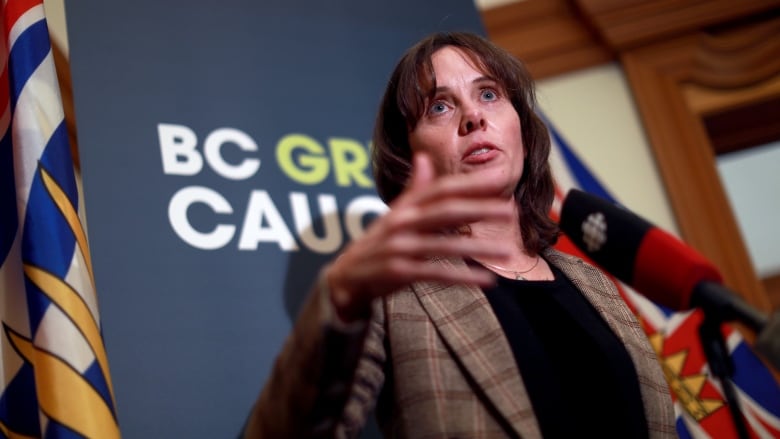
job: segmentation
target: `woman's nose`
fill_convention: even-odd
[[[470,108],[463,112],[463,114],[459,128],[459,134],[464,135],[483,128],[486,126],[486,121],[483,112],[477,108]]]

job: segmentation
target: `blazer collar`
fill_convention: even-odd
[[[535,417],[526,415],[533,410],[507,338],[484,293],[479,287],[455,284],[447,285],[425,283],[416,285],[414,289],[423,307],[444,340],[450,347],[459,361],[500,413],[514,428],[519,437],[539,437],[540,433]],[[468,270],[466,263],[460,259],[437,259],[433,261],[454,270]]]

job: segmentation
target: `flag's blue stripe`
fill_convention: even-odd
[[[613,197],[609,193],[585,166],[572,151],[559,133],[554,128],[550,127],[551,134],[558,145],[568,168],[575,179],[580,189],[606,199],[610,201],[615,202]]]
[[[3,264],[13,243],[18,227],[18,217],[16,201],[16,193],[14,177],[13,158],[13,154],[11,130],[9,129],[4,137],[0,141],[0,265]]]
[[[8,395],[10,405],[21,413],[37,413],[37,400],[33,399],[24,405],[26,412],[21,412],[22,406],[19,402],[30,395],[35,395],[34,378],[30,372],[29,376],[20,373],[15,379],[20,383],[16,386],[20,390],[10,393],[8,392],[15,389],[10,388],[3,396]],[[30,324],[34,334],[37,330],[44,312],[51,303],[47,296],[41,292],[39,288],[26,279],[26,286],[28,306],[30,317]],[[99,394],[116,418],[116,414],[111,395],[108,388],[107,381],[108,377],[104,376],[96,359],[92,364],[82,375],[85,380]],[[2,400],[0,400],[0,420],[2,420],[3,412]],[[37,416],[33,416],[29,421],[38,421]],[[29,366],[25,364],[23,368]]]
[[[64,118],[52,133],[47,145],[40,160],[42,165],[52,176],[58,183],[76,210],[78,210],[78,193],[77,189],[73,163],[66,124]]]
[[[666,319],[670,318],[672,314],[673,314],[677,312],[673,310],[662,305],[655,303],[654,304],[662,313]]]
[[[102,372],[99,364],[96,359],[92,364],[83,374],[84,378],[92,385],[104,401],[116,418],[116,413],[113,404],[113,400],[110,393],[107,382],[107,377]]]
[[[33,334],[37,333],[41,321],[46,311],[52,302],[47,295],[42,292],[39,288],[26,277],[24,280],[27,305],[28,319],[31,332]]]
[[[773,377],[766,367],[747,345],[745,341],[741,341],[730,354],[735,367],[735,372],[732,380],[742,391],[746,393],[754,400],[766,410],[780,418],[780,389],[775,382]]]
[[[42,19],[25,29],[16,41],[13,48],[9,54],[9,79],[11,91],[11,106],[13,112],[16,107],[17,101],[22,89],[32,74],[38,67],[51,49],[46,21]]]
[[[40,427],[38,415],[38,406],[35,388],[34,372],[30,364],[24,363],[16,374],[0,397],[0,419],[8,428],[17,433],[32,437],[40,437]],[[0,336],[5,337],[4,333],[0,330]]]
[[[685,423],[681,417],[677,417],[676,424],[676,429],[679,439],[693,439]]]
[[[542,117],[548,125],[548,128],[554,140],[558,145],[562,156],[569,171],[580,189],[601,197],[614,203],[619,203],[587,168],[553,126],[547,120]],[[674,312],[670,309],[657,304],[656,305],[667,318]]]
[[[22,256],[23,262],[43,269],[60,278],[64,278],[71,264],[76,244],[75,237],[72,230],[44,187],[40,171],[38,169],[31,185],[25,218],[24,229],[22,240]],[[74,172],[68,144],[65,124],[63,120],[54,131],[44,151],[39,164],[47,170],[60,185],[73,204],[77,205],[77,195]],[[28,314],[32,334],[36,333],[41,319],[50,304],[50,300],[32,282],[26,281]]]
[[[49,420],[43,439],[84,439],[84,436],[53,420]]]
[[[29,263],[42,268],[63,279],[70,265],[75,247],[75,237],[68,224],[44,187],[40,172],[36,172],[31,187],[26,211],[22,244],[22,257],[25,263]],[[54,132],[39,162],[55,179],[62,186],[70,200],[75,204],[77,196],[72,162],[68,145],[65,125],[63,120]]]

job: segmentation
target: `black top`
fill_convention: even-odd
[[[555,277],[553,281],[512,280],[501,277],[494,288],[486,289],[485,293],[509,341],[542,432],[545,438],[597,437],[602,438],[648,438],[648,432],[636,372],[625,347],[597,312],[560,270],[551,265]]]

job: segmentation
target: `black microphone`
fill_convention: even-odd
[[[767,326],[768,316],[748,304],[738,295],[721,284],[722,278],[716,267],[697,252],[672,235],[664,231],[626,209],[599,197],[577,189],[571,189],[563,202],[560,217],[560,227],[573,243],[602,268],[638,291],[654,302],[676,311],[699,307],[710,313],[716,313],[724,321],[740,321],[758,333]]]

